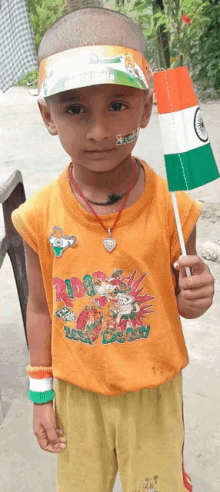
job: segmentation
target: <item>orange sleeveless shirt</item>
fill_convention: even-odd
[[[115,250],[110,253],[104,249],[103,240],[107,235],[94,216],[83,209],[72,192],[68,176],[68,165],[58,178],[38,191],[12,213],[12,221],[18,232],[39,256],[45,292],[52,323],[52,360],[53,376],[71,383],[86,390],[112,396],[158,386],[174,378],[189,362],[175,295],[175,279],[170,267],[181,254],[171,199],[166,180],[157,175],[145,162],[141,161],[145,171],[145,190],[133,205],[124,209],[112,235],[118,241]],[[202,204],[191,198],[187,193],[180,191],[176,194],[185,243],[189,237],[202,209]],[[112,225],[117,214],[101,216],[107,228]]]

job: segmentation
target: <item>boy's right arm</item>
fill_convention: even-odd
[[[29,292],[29,296],[27,306],[27,333],[30,352],[30,366],[51,366],[52,362],[51,347],[51,339],[52,331],[51,320],[45,294],[39,257],[27,243],[23,240],[25,250],[26,264]],[[53,401],[43,404],[34,404],[34,420],[33,424],[34,432],[38,440],[40,447],[46,451],[51,452],[60,452],[64,447],[66,440],[61,429],[57,428],[55,414],[53,407]]]

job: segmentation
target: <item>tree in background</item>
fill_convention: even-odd
[[[34,32],[36,50],[38,50],[43,35],[47,28],[61,16],[65,7],[65,0],[27,0],[28,7],[30,15],[31,24]]]
[[[170,68],[170,58],[169,37],[169,33],[167,29],[165,24],[160,24],[157,28],[155,25],[156,33],[157,49],[158,53],[159,61],[160,66],[166,68],[166,69]],[[164,13],[164,4],[163,0],[153,0],[152,5],[153,16],[154,16],[158,13]]]
[[[213,97],[213,91],[220,91],[220,4],[219,0],[209,0],[209,4],[204,7],[204,13],[207,18],[207,22],[203,29],[199,31],[194,43],[190,38],[189,43],[189,50],[190,60],[195,80],[200,81],[201,86]]]

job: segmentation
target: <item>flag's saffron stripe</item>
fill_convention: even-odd
[[[197,127],[197,116],[198,112],[197,109],[200,111],[198,106],[194,106],[174,113],[159,114],[159,118],[164,154],[168,154],[183,153],[198,147],[203,146],[209,143],[208,136],[204,127],[201,129]]]
[[[179,67],[175,69],[171,69],[164,71],[154,73],[154,88],[156,93],[157,105],[158,113],[161,114],[173,112],[182,110],[193,106],[197,106],[198,104],[196,95],[194,91],[193,86],[188,70],[188,68],[184,66],[185,67]]]
[[[165,155],[165,162],[169,191],[188,190],[196,188],[212,181],[218,178],[220,174],[216,165],[210,144],[209,143],[205,145],[189,151],[188,152]]]

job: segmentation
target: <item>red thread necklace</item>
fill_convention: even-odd
[[[78,186],[74,180],[72,173],[73,169],[73,166],[72,161],[69,167],[69,176],[74,187],[77,191],[78,193],[87,205],[100,224],[103,228],[104,230],[108,232],[108,237],[103,240],[103,244],[106,250],[106,251],[111,252],[115,249],[116,245],[117,244],[115,239],[111,237],[111,232],[115,227],[119,219],[123,209],[127,201],[136,179],[138,169],[137,164],[134,158],[132,158],[132,162],[136,165],[135,166],[134,174],[127,192],[123,199],[122,203],[115,220],[113,224],[109,229],[105,226],[100,218],[94,210],[86,198],[83,194]]]

